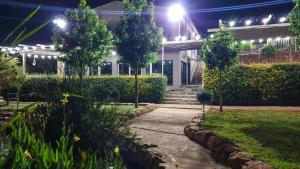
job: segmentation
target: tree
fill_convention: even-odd
[[[219,85],[219,96],[220,109],[221,113],[223,110],[222,89],[222,73],[223,71],[236,63],[238,59],[237,57],[239,53],[240,48],[238,44],[234,42],[234,39],[230,31],[229,31],[223,26],[221,26],[220,30],[215,33],[213,37],[208,37],[204,42],[202,50],[203,52],[203,60],[205,64],[205,65],[209,70],[216,69],[218,70],[219,74],[218,87]]]
[[[205,113],[205,105],[211,104],[213,101],[213,96],[212,92],[203,90],[201,90],[201,91],[197,93],[197,99],[199,103],[203,105],[203,109],[202,107],[203,111],[201,112],[203,112],[202,121],[204,125]]]
[[[117,28],[116,33],[118,39],[116,43],[118,53],[121,55],[121,60],[125,63],[129,64],[134,70],[135,78],[135,107],[138,107],[138,70],[147,66],[151,61],[155,59],[156,54],[162,45],[162,33],[161,29],[156,26],[154,21],[154,17],[153,13],[154,7],[152,2],[147,2],[147,0],[133,0],[131,1],[127,0],[123,0],[125,14],[121,18],[121,20]]]
[[[288,17],[289,21],[291,24],[290,28],[293,33],[294,33],[296,40],[296,44],[299,45],[300,45],[300,0],[295,0],[294,3],[295,5],[292,11],[290,12]]]
[[[103,57],[108,56],[110,53],[109,47],[111,47],[112,43],[112,33],[108,28],[107,23],[102,20],[101,21],[94,10],[93,10],[87,5],[86,0],[80,0],[78,8],[66,11],[64,15],[65,19],[68,24],[67,28],[63,29],[56,27],[54,30],[54,34],[52,38],[58,52],[61,52],[63,55],[62,61],[63,61],[72,67],[76,72],[79,77],[80,81],[80,86],[82,90],[82,81],[88,67],[100,65],[103,60]]]
[[[23,67],[19,66],[19,62],[17,58],[12,57],[2,53],[0,53],[0,91],[4,90],[2,89],[7,89],[12,87],[16,87],[17,88],[17,92],[19,95],[23,82],[24,84],[25,78],[25,74],[24,76],[22,68]],[[17,108],[18,110],[19,101],[17,103]]]

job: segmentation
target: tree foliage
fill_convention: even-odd
[[[268,57],[275,57],[278,51],[277,48],[274,43],[270,43],[265,45],[264,46],[262,49],[262,54]]]
[[[293,33],[294,33],[296,40],[297,45],[300,45],[300,0],[295,0],[294,3],[295,5],[293,9],[290,13],[288,19],[289,17],[289,21],[291,24],[290,28]]]
[[[23,73],[22,68],[23,67],[19,66],[19,62],[17,58],[9,56],[3,53],[0,53],[0,90],[13,87],[19,88],[19,87],[23,82],[25,79],[25,77]]]
[[[222,111],[222,71],[223,71],[238,62],[238,55],[240,50],[240,46],[239,44],[234,42],[234,39],[231,32],[224,27],[222,25],[219,31],[215,33],[213,37],[208,37],[205,41],[203,45],[202,52],[203,50],[203,61],[205,62],[205,66],[209,69],[217,69],[219,72],[219,88],[220,108],[221,113]]]
[[[133,0],[131,1],[127,0],[123,0],[125,14],[121,18],[121,20],[117,28],[116,33],[118,39],[116,43],[118,53],[121,55],[121,59],[124,63],[128,63],[135,71],[136,76],[139,69],[143,68],[155,59],[156,53],[161,49],[162,43],[162,30],[155,25],[153,12],[154,8],[152,3],[145,0]],[[137,76],[136,79],[135,90],[136,96],[136,107],[138,101]]]
[[[57,27],[54,30],[54,34],[52,38],[58,52],[64,53],[63,61],[74,68],[76,72],[80,77],[84,76],[87,67],[96,66],[101,64],[103,57],[108,56],[110,53],[109,47],[112,45],[112,34],[108,27],[106,21],[100,20],[95,11],[93,10],[87,5],[85,0],[81,0],[78,8],[66,11],[64,15],[67,25],[66,29],[62,29]]]

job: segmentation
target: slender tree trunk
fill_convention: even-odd
[[[135,72],[135,108],[138,108],[138,70],[136,67]]]
[[[223,106],[222,91],[222,72],[223,71],[219,70],[219,100],[220,108],[220,112],[223,112]]]
[[[202,123],[204,126],[205,114],[205,105],[203,103],[203,112]]]

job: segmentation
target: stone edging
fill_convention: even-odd
[[[187,137],[201,145],[208,148],[212,153],[213,157],[219,162],[226,164],[232,168],[235,169],[273,169],[271,166],[266,164],[261,161],[255,160],[254,157],[247,153],[242,151],[234,145],[233,144],[218,136],[212,131],[206,129],[200,124],[201,118],[202,117],[198,116],[193,118],[191,122],[185,127],[184,132]]]
[[[150,112],[158,108],[159,106],[155,104],[150,104],[146,105],[143,109],[137,110],[126,115],[121,115],[120,118],[121,123],[125,123],[129,120],[133,119],[137,117]]]

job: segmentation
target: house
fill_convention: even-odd
[[[151,63],[147,68],[141,69],[140,74],[161,74],[163,68],[163,73],[168,79],[168,85],[171,86],[177,87],[190,84],[200,84],[200,71],[201,63],[199,59],[200,51],[201,47],[199,42],[201,41],[200,36],[194,24],[188,15],[185,15],[180,22],[170,22],[168,16],[168,7],[155,6],[155,22],[157,26],[163,28],[166,41],[163,45],[162,49],[158,54],[158,61],[155,63]],[[100,18],[106,21],[111,29],[114,30],[118,24],[123,13],[123,3],[119,1],[115,1],[96,8],[95,9]],[[113,52],[111,56],[106,59],[107,63],[100,71],[96,70],[97,74],[122,75],[128,75],[132,74],[131,69],[128,65],[119,62],[120,59],[116,52]],[[162,68],[162,60],[164,65]],[[180,34],[181,38],[178,38]]]

